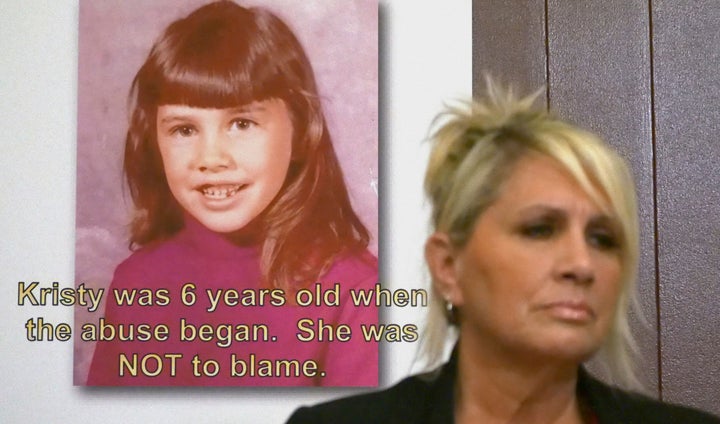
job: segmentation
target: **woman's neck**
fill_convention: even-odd
[[[532,359],[527,360],[501,352],[486,343],[476,342],[470,337],[461,338],[458,355],[458,377],[455,390],[455,420],[457,424],[476,423],[509,423],[580,424],[584,422],[576,390],[578,365],[573,363],[549,362]]]

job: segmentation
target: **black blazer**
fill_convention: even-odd
[[[456,369],[454,354],[450,361],[438,370],[429,373],[412,376],[385,390],[344,398],[310,407],[303,407],[295,411],[286,424],[354,424],[377,423],[418,424],[450,424],[454,422],[453,411],[453,391]],[[583,397],[602,424],[720,424],[720,418],[691,408],[662,403],[647,397],[613,388],[592,377],[581,368],[578,380],[578,395]]]

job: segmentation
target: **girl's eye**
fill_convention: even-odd
[[[241,118],[239,119],[235,119],[232,123],[232,127],[235,129],[242,130],[246,130],[251,128],[252,126],[257,125],[257,123],[249,119]]]
[[[534,224],[527,225],[521,228],[521,234],[526,237],[533,239],[547,239],[553,236],[556,230],[555,226],[549,223],[540,223]]]
[[[183,126],[178,126],[171,129],[171,134],[176,135],[178,135],[182,137],[188,137],[192,136],[195,132],[195,129],[191,126],[185,125],[181,125]]]

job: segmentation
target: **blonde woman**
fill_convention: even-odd
[[[439,359],[449,328],[456,327],[457,342],[449,361],[434,372],[407,378],[391,389],[300,409],[290,418],[289,423],[568,423],[720,423],[720,419],[692,409],[666,404],[604,384],[584,371],[583,362],[600,353],[614,381],[628,388],[637,387],[630,354],[633,343],[626,314],[633,301],[638,254],[638,224],[633,179],[625,162],[598,137],[532,107],[533,97],[518,99],[489,83],[487,98],[449,109],[440,115],[425,180],[425,190],[431,202],[433,232],[426,241],[425,256],[432,279],[434,300],[429,310],[426,349],[431,362]]]

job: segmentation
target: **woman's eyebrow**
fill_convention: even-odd
[[[533,204],[525,207],[520,208],[518,211],[520,215],[544,214],[553,215],[563,215],[567,212],[562,208],[547,204]]]
[[[614,228],[619,226],[620,224],[616,218],[612,216],[602,213],[598,213],[600,214],[595,215],[590,219],[590,223],[597,225],[605,225],[610,226]]]

